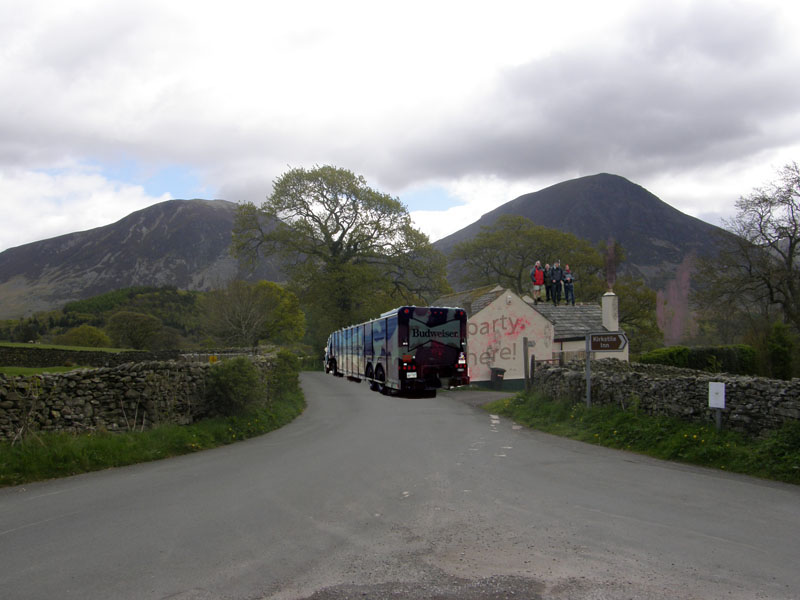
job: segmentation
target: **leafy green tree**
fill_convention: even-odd
[[[321,166],[309,170],[298,168],[287,171],[274,182],[273,192],[259,208],[252,203],[239,205],[234,227],[233,248],[237,257],[254,262],[261,256],[276,254],[283,259],[290,288],[302,299],[302,305],[309,317],[314,345],[321,343],[332,329],[365,318],[394,305],[431,299],[447,290],[444,256],[433,249],[427,237],[413,227],[407,208],[397,199],[369,187],[363,177],[333,166]]]
[[[749,195],[736,202],[737,215],[725,224],[731,235],[723,235],[719,241],[720,252],[713,260],[705,261],[701,268],[701,287],[693,299],[702,306],[721,304],[745,313],[760,312],[765,305],[779,310],[785,321],[800,332],[800,167],[792,162],[779,171],[778,180],[762,188],[757,188]]]
[[[462,280],[465,284],[476,287],[496,283],[509,288],[521,295],[531,293],[530,270],[538,259],[543,265],[560,260],[562,266],[569,264],[576,276],[575,291],[577,300],[596,301],[606,289],[600,277],[604,265],[602,256],[590,243],[571,234],[537,225],[525,217],[512,215],[503,215],[493,225],[485,227],[472,239],[455,245],[450,257],[464,273]]]
[[[664,336],[658,325],[656,310],[657,295],[655,291],[647,287],[642,280],[626,275],[616,277],[613,289],[619,299],[619,318],[620,328],[625,331],[630,342],[632,352],[637,353],[652,350],[662,346],[664,342]]]
[[[137,350],[152,349],[154,344],[162,330],[162,323],[158,318],[145,314],[127,311],[119,311],[109,318],[106,326],[106,330],[116,347],[132,348]]]
[[[54,343],[63,345],[85,347],[112,347],[112,342],[109,336],[99,328],[87,324],[83,324],[75,328],[70,329],[65,333],[54,338]]]
[[[771,375],[776,378],[789,380],[793,377],[795,369],[794,361],[795,362],[797,342],[796,338],[786,324],[779,322],[775,322],[771,328],[767,340],[767,348],[770,365]]]
[[[209,292],[202,301],[203,321],[208,332],[225,343],[237,346],[256,347],[261,339],[277,343],[288,343],[300,339],[304,334],[305,321],[296,295],[273,282],[263,281],[254,284],[239,280],[232,280],[225,289]]]

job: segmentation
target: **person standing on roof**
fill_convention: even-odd
[[[532,280],[534,304],[538,304],[541,300],[541,290],[545,282],[545,272],[541,265],[540,261],[537,260],[533,268],[530,273],[531,280]]]
[[[546,295],[545,301],[550,303],[551,299],[552,285],[550,277],[551,269],[550,265],[546,262],[544,269],[544,284]]]
[[[554,305],[559,305],[561,298],[561,289],[563,277],[563,272],[560,266],[560,261],[557,260],[550,270],[549,280],[550,279],[552,288],[551,291],[551,295]]]
[[[568,305],[570,304],[575,305],[574,288],[574,276],[570,269],[569,265],[567,264],[564,269],[563,276],[563,283],[565,299],[565,303]]]

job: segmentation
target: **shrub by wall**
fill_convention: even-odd
[[[748,345],[740,344],[738,345],[693,347],[677,346],[661,348],[642,354],[639,358],[639,362],[646,364],[659,364],[677,367],[714,372],[722,372],[746,375],[756,374],[756,354],[755,349]]]
[[[146,429],[162,423],[188,424],[202,418],[219,414],[206,392],[210,364],[184,361],[148,361],[94,369],[84,369],[63,373],[44,374],[27,377],[6,377],[0,373],[0,439],[10,440],[39,431],[65,431],[78,433],[101,430],[113,431],[129,431]],[[255,357],[255,363],[263,374],[262,379],[267,381],[274,361],[267,357]]]
[[[695,421],[714,422],[714,411],[708,407],[709,382],[716,381],[726,383],[726,408],[722,414],[723,427],[750,435],[760,436],[780,429],[784,423],[800,420],[800,378],[787,381],[748,376],[713,373],[667,366],[625,362],[612,359],[592,361],[591,369],[592,404],[612,404],[644,411],[650,414],[671,416]],[[538,363],[534,376],[534,388],[554,398],[563,398],[575,403],[586,401],[585,361],[576,361],[562,368]]]
[[[107,352],[92,350],[67,350],[55,348],[42,348],[32,344],[28,346],[0,346],[0,365],[4,366],[27,367],[81,366],[111,367],[131,362],[177,360],[181,354],[176,350],[155,352],[133,351]]]

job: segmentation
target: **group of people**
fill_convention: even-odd
[[[561,302],[563,285],[563,293],[566,304],[575,304],[574,289],[574,277],[568,264],[562,269],[558,260],[552,266],[546,263],[544,268],[538,260],[530,272],[533,287],[533,297],[535,305],[543,301],[540,295],[543,287],[545,291],[545,302],[552,301],[555,306]]]

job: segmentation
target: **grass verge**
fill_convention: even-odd
[[[682,462],[796,484],[800,484],[800,422],[787,423],[782,429],[764,438],[753,438],[731,431],[717,431],[712,424],[686,422],[674,418],[650,416],[632,407],[625,411],[616,406],[587,406],[545,398],[538,395],[521,393],[514,397],[493,402],[483,407],[490,412],[506,416],[523,425],[552,434],[609,447],[627,450],[662,459]]]
[[[287,424],[303,411],[306,401],[297,385],[291,389],[283,390],[280,396],[268,405],[236,416],[204,420],[188,426],[165,425],[144,432],[71,434],[65,433],[40,433],[12,446],[9,442],[0,443],[0,486],[14,485],[160,459],[208,449],[261,435]]]

